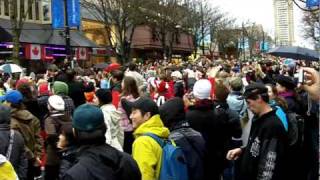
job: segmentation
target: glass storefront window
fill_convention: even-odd
[[[4,0],[4,14],[5,16],[9,16],[9,0]]]
[[[35,1],[35,12],[36,20],[40,20],[40,10],[39,1]]]

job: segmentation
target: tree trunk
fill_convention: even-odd
[[[14,30],[13,37],[12,36],[13,43],[12,58],[13,63],[20,65],[19,56],[20,48],[20,44],[19,40],[20,34],[19,32],[14,32],[18,30]]]

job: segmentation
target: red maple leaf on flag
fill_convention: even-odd
[[[38,47],[37,46],[32,49],[32,53],[37,56],[39,53]]]

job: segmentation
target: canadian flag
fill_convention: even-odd
[[[77,59],[80,60],[87,60],[89,56],[88,55],[88,49],[86,48],[77,48],[77,52],[76,50],[77,54]]]
[[[41,45],[37,44],[27,44],[25,49],[26,59],[36,60],[40,60],[41,58],[42,50]]]

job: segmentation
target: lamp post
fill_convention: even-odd
[[[65,35],[66,51],[66,57],[69,63],[70,62],[72,61],[72,57],[71,57],[72,55],[70,41],[70,29],[68,19],[68,13],[67,0],[64,0],[64,9],[65,13],[64,11],[65,17]]]

